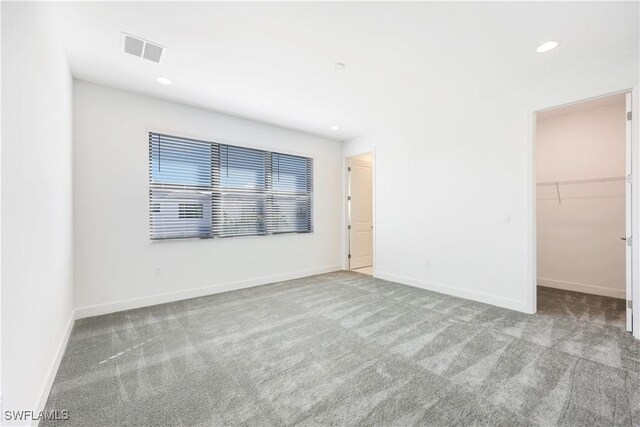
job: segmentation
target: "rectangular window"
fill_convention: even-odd
[[[179,238],[202,238],[313,232],[312,212],[313,161],[309,158],[171,136],[149,132],[150,202],[150,235],[152,240]]]
[[[276,153],[271,153],[272,196],[270,226],[274,233],[303,232],[311,228],[311,194],[308,190],[312,185],[312,178],[309,165],[306,158]]]

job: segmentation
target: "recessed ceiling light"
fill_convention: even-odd
[[[164,85],[169,85],[173,82],[171,80],[165,77],[158,77],[156,80],[160,83]]]
[[[538,53],[542,53],[547,52],[557,47],[559,43],[556,41],[547,41],[539,46],[536,50]]]
[[[332,130],[339,130],[340,128],[340,127],[336,125],[333,125],[329,128]]]
[[[333,68],[336,70],[344,70],[346,67],[345,63],[337,62],[333,64]]]

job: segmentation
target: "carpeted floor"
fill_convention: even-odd
[[[610,309],[621,311],[618,301],[546,289],[539,289],[539,315],[529,315],[397,284],[351,272],[333,273],[77,321],[45,409],[70,410],[70,420],[59,425],[159,426],[224,425],[269,426],[318,425],[503,425],[640,425],[640,344],[620,328],[618,315],[609,314]]]
[[[554,317],[566,317],[578,321],[582,321],[614,326],[624,329],[626,328],[626,312],[625,308],[626,300],[568,291],[545,287],[538,287],[538,314]]]

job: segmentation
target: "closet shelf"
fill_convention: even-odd
[[[589,183],[600,182],[625,181],[626,177],[622,176],[618,177],[597,178],[589,179],[574,180],[558,181],[553,181],[543,182],[537,183],[537,186],[560,185]]]
[[[557,194],[558,199],[558,203],[562,203],[562,198],[560,192],[560,185],[580,184],[589,183],[605,182],[624,181],[626,180],[626,177],[623,176],[619,177],[613,177],[597,178],[576,180],[556,181],[543,182],[537,183],[537,186],[555,186]]]

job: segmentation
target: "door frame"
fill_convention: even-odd
[[[350,193],[350,178],[348,170],[349,159],[371,153],[372,163],[371,167],[372,171],[372,219],[373,229],[372,233],[373,247],[373,259],[372,274],[375,278],[377,265],[376,252],[376,156],[375,149],[371,149],[343,156],[343,180],[344,184],[343,195],[343,222],[342,226],[343,232],[343,270],[350,270],[350,264],[348,256],[350,251],[350,238],[348,226],[350,221],[349,210],[349,204],[348,197]]]
[[[537,250],[536,171],[535,155],[536,151],[536,140],[537,114],[543,112],[575,104],[619,94],[631,93],[631,109],[632,113],[630,146],[626,147],[625,161],[629,166],[632,178],[631,185],[631,233],[632,239],[631,254],[631,283],[632,293],[631,298],[627,295],[627,299],[632,301],[633,323],[632,327],[634,336],[640,340],[640,264],[637,259],[640,252],[639,248],[640,234],[640,180],[638,176],[640,172],[640,160],[638,116],[639,112],[639,87],[631,87],[595,96],[554,105],[548,107],[530,110],[529,117],[531,128],[529,146],[529,234],[529,285],[528,306],[531,313],[537,313]]]

